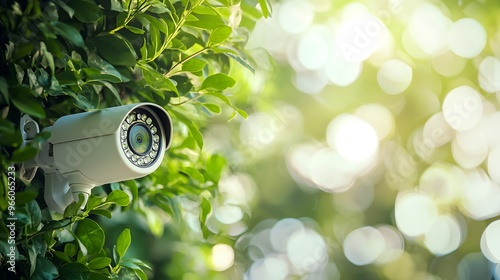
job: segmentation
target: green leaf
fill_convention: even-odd
[[[151,28],[150,33],[150,38],[151,44],[155,53],[155,54],[161,52],[162,42],[161,35],[158,29],[154,28]]]
[[[149,265],[143,262],[142,260],[134,258],[127,258],[126,261],[131,262],[141,267],[147,268],[151,270],[152,270],[152,267]]]
[[[62,8],[67,13],[70,18],[72,18],[74,14],[74,9],[69,6],[64,2],[61,0],[54,0],[54,2]]]
[[[270,2],[267,0],[258,0],[259,3],[262,11],[263,16],[266,18],[270,16],[272,9]]]
[[[137,265],[131,262],[124,261],[120,263],[121,266],[129,268],[136,270],[141,270],[141,268]]]
[[[19,206],[23,205],[31,201],[32,201],[38,196],[38,192],[27,190],[25,191],[24,191],[16,193],[16,205]]]
[[[88,199],[86,206],[86,210],[88,211],[93,209],[97,206],[103,203],[104,199],[102,197],[96,196],[92,194],[91,194]]]
[[[203,69],[207,64],[207,62],[203,60],[196,58],[191,58],[191,59],[187,61],[182,64],[182,70],[188,72],[198,72],[203,70]]]
[[[4,77],[0,77],[0,92],[1,92],[4,99],[7,103],[8,105],[10,101],[9,97],[8,84],[5,78]]]
[[[212,112],[216,114],[219,114],[221,111],[221,107],[219,105],[210,103],[203,103],[202,105]]]
[[[155,90],[162,91],[172,91],[179,95],[178,90],[176,86],[172,80],[166,77],[159,73],[155,70],[149,67],[143,67],[142,69],[144,79],[149,87],[150,87]]]
[[[208,215],[211,213],[212,209],[211,202],[206,197],[202,196],[201,198],[200,207],[200,211],[201,209],[199,216],[200,225],[203,227],[204,227],[207,220]]]
[[[85,96],[82,94],[78,94],[73,96],[74,98],[74,105],[83,110],[87,111],[92,110],[97,108],[99,99],[95,98],[97,100],[90,100]]]
[[[134,271],[139,279],[142,280],[147,280],[148,278],[146,274],[145,274],[143,270],[139,269],[134,269]]]
[[[22,43],[17,46],[16,47],[13,54],[11,59],[14,60],[18,60],[16,59],[22,58],[30,54],[34,48],[34,45],[31,43]]]
[[[103,216],[109,219],[113,218],[112,217],[112,215],[111,211],[104,209],[94,209],[89,212],[91,214],[93,214]]]
[[[106,198],[106,203],[114,203],[120,206],[127,206],[130,202],[130,198],[128,194],[121,190],[113,190]]]
[[[150,7],[148,8],[148,12],[156,13],[157,14],[161,14],[165,13],[170,12],[165,4],[159,1],[152,1],[152,3]]]
[[[155,28],[166,35],[168,35],[168,25],[165,21],[164,19],[154,17],[148,14],[141,13],[141,14],[136,15],[136,17],[144,26],[148,26],[147,22],[148,24],[149,22],[149,28],[151,31],[151,28]]]
[[[63,215],[66,219],[66,217],[71,217],[76,215],[80,209],[80,208],[85,200],[83,194],[80,193],[78,196],[79,197],[78,201],[74,201],[67,206],[64,211]]]
[[[116,248],[117,248],[117,252],[120,260],[121,259],[122,259],[127,251],[131,243],[131,236],[130,231],[127,227],[127,229],[124,229],[120,235],[118,236]]]
[[[25,204],[25,206],[29,215],[30,215],[30,222],[28,230],[30,232],[34,232],[38,231],[38,228],[41,222],[42,217],[41,210],[37,202],[33,200]],[[39,242],[45,246],[46,246],[45,242]],[[17,203],[17,194],[16,196],[16,205]],[[46,248],[42,250],[44,253]]]
[[[255,70],[250,64],[250,63],[240,56],[232,53],[224,52],[223,54],[236,61],[241,65],[243,66],[252,72],[252,74],[255,74]]]
[[[76,255],[78,251],[78,246],[77,246],[74,244],[70,243],[66,243],[63,251],[67,256],[72,257]]]
[[[131,204],[132,204],[139,198],[138,187],[135,181],[133,180],[129,180],[121,183],[123,184],[122,185],[127,188],[128,188],[130,192],[132,195],[132,199]]]
[[[114,65],[119,66],[134,66],[136,63],[136,54],[130,43],[122,36],[118,34],[102,34],[96,37],[96,43],[97,51],[105,60]]]
[[[78,238],[81,243],[86,247],[88,255],[95,255],[99,253],[103,246],[105,237],[104,232],[101,228],[95,221],[88,219],[84,219],[78,222],[78,226],[75,232],[75,234]]]
[[[248,118],[248,114],[243,110],[238,108],[235,108],[236,112],[241,116],[246,119]]]
[[[10,159],[11,162],[21,163],[33,158],[37,155],[38,151],[37,149],[31,146],[25,146],[14,151],[12,156]]]
[[[38,257],[36,261],[36,267],[34,272],[30,279],[35,280],[49,280],[58,278],[59,275],[58,270],[54,264],[50,261],[47,259],[43,257]]]
[[[233,106],[229,99],[223,94],[219,92],[208,92],[207,95],[213,96],[219,99],[229,106],[233,107]]]
[[[89,268],[94,270],[104,268],[108,266],[111,262],[111,259],[107,257],[97,257],[89,262],[87,266]]]
[[[202,183],[205,182],[205,179],[201,173],[195,168],[188,166],[186,167],[182,167],[180,171],[186,174],[191,178],[197,181]]]
[[[226,164],[226,160],[222,157],[218,155],[212,155],[209,159],[206,164],[207,168],[207,173],[212,181],[217,184],[220,179],[222,171]]]
[[[71,222],[70,219],[63,219],[65,220],[61,220],[51,221],[45,225],[43,226],[42,230],[45,231],[51,230],[54,229],[59,229],[67,226],[72,223]]]
[[[120,12],[116,17],[116,26],[119,27],[124,25],[127,18],[128,13],[126,12]]]
[[[90,53],[88,57],[88,61],[87,62],[89,67],[93,67],[101,70],[100,74],[106,74],[111,75],[117,78],[118,79],[117,83],[122,81],[122,76],[118,70],[112,65],[103,59],[98,55],[94,53]]]
[[[217,73],[208,77],[204,80],[202,84],[201,89],[209,90],[222,91],[226,89],[234,86],[236,82],[234,79],[225,74],[221,73]]]
[[[143,44],[141,48],[140,49],[141,58],[143,61],[147,60],[148,57],[147,42],[145,38],[143,40]]]
[[[74,201],[73,200],[64,210],[64,214],[62,215],[66,218],[75,216],[78,212],[79,207],[78,206],[78,202]]]
[[[33,144],[34,143],[42,143],[48,141],[48,140],[51,136],[51,133],[48,131],[41,131],[31,140]]]
[[[132,33],[140,35],[145,33],[145,31],[139,28],[138,28],[131,26],[127,25],[126,27],[125,25],[125,28],[132,32]]]
[[[51,22],[52,29],[53,29],[55,34],[59,35],[73,44],[78,47],[85,47],[85,45],[82,37],[78,30],[72,26],[69,25],[59,21],[53,21],[55,22]]]
[[[142,208],[141,210],[143,211],[146,218],[146,221],[150,230],[152,234],[159,238],[163,235],[163,233],[164,229],[162,220],[160,218],[156,212],[149,208]]]
[[[208,45],[211,46],[220,44],[226,40],[231,34],[232,32],[232,28],[228,26],[222,26],[218,27],[212,31],[208,40]]]
[[[53,251],[53,254],[58,258],[62,260],[67,263],[70,263],[71,261],[71,260],[67,255],[62,252],[58,251]]]
[[[225,24],[224,20],[218,15],[196,14],[192,16],[194,16],[199,20],[195,21],[187,21],[186,20],[185,25],[194,27],[205,30],[213,30]]]
[[[115,11],[119,12],[123,11],[123,8],[120,0],[110,0],[110,7],[111,5],[110,9],[113,11]]]
[[[72,0],[67,4],[75,11],[74,16],[80,21],[86,23],[92,23],[98,21],[103,15],[101,10],[93,1],[87,0]]]
[[[62,279],[80,280],[89,279],[89,277],[90,271],[88,267],[81,263],[75,262],[77,263],[69,263],[62,265],[59,269],[59,273]]]
[[[201,150],[203,147],[203,137],[201,133],[193,122],[188,118],[181,113],[175,110],[170,111],[176,116],[178,120],[185,124],[189,130],[191,134],[200,148]]]
[[[107,74],[100,70],[95,68],[82,68],[81,70],[84,75],[84,79],[89,83],[93,84],[97,84],[101,85],[103,80],[104,81],[108,81],[114,83],[120,83],[121,79],[113,75]]]
[[[30,89],[21,86],[17,86],[11,89],[11,95],[10,95],[13,104],[22,112],[38,118],[45,118],[45,112],[43,108],[35,97],[31,93]]]

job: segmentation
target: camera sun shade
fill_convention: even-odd
[[[162,107],[152,103],[138,103],[61,117],[50,127],[43,129],[51,132],[51,137],[47,142],[43,143],[37,156],[33,161],[25,164],[25,168],[36,166],[41,167],[45,173],[45,200],[49,208],[56,212],[62,213],[71,202],[78,199],[78,195],[82,193],[86,202],[91,189],[95,186],[142,177],[154,172],[160,165],[164,155],[170,144],[172,136],[172,126],[170,116]]]

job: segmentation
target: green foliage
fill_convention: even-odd
[[[106,233],[99,221],[112,218],[115,213],[130,211],[137,214],[148,226],[151,234],[160,238],[167,222],[186,229],[181,199],[187,199],[199,204],[200,242],[206,242],[212,234],[205,225],[211,210],[211,202],[227,160],[220,156],[203,152],[203,128],[209,117],[229,111],[230,118],[239,115],[246,117],[246,113],[232,104],[229,92],[236,83],[228,71],[238,64],[254,72],[242,49],[254,21],[262,15],[254,7],[256,2],[225,1],[107,0],[64,0],[42,1],[33,0],[20,3],[0,0],[0,21],[2,53],[0,57],[0,143],[1,147],[0,167],[2,186],[0,190],[0,208],[3,221],[8,217],[8,170],[14,167],[18,173],[21,166],[15,164],[25,162],[35,157],[38,151],[35,144],[49,139],[51,133],[41,132],[28,145],[23,146],[19,122],[22,113],[30,115],[43,127],[49,126],[58,118],[65,115],[136,102],[154,102],[166,108],[173,116],[175,134],[172,147],[167,153],[165,161],[157,172],[145,178],[108,185],[94,190],[83,210],[80,203],[74,202],[67,207],[61,217],[54,218],[46,207],[43,197],[43,175],[39,172],[31,184],[16,179],[16,236],[15,240],[17,277],[24,279],[146,279],[153,274],[154,267],[136,258],[127,258],[127,252],[136,237],[129,229],[123,230],[110,250]],[[0,274],[8,275],[6,259],[9,231],[3,223],[0,227]],[[232,15],[239,14],[243,11],[243,20],[239,21],[230,20]],[[266,1],[261,4],[265,17],[270,12]]]

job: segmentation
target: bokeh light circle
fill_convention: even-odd
[[[354,264],[359,266],[373,263],[383,252],[386,246],[384,236],[376,229],[372,227],[362,227],[351,232],[347,235],[343,243],[344,253],[347,259]]]
[[[374,156],[378,149],[378,137],[374,128],[366,122],[358,117],[348,114],[344,114],[334,119],[329,125],[327,129],[327,140],[330,145],[336,149],[341,156],[350,161],[355,162],[365,162]]]
[[[395,218],[398,229],[405,235],[411,237],[415,237],[426,233],[431,225],[434,217],[438,215],[438,210],[433,200],[429,197],[425,195],[417,193],[399,193],[396,200],[395,209]]]
[[[489,259],[492,263],[500,263],[500,238],[498,238],[500,235],[500,219],[489,224],[484,231],[481,237],[481,250],[485,257]]]
[[[379,69],[377,75],[377,80],[379,85],[383,91],[389,94],[394,95],[400,94],[406,90],[410,84],[412,80],[412,68],[407,64],[400,60],[394,59],[384,62]]]
[[[227,269],[233,265],[234,261],[234,251],[232,247],[226,244],[220,243],[218,243],[212,247],[211,254],[212,263],[214,270],[219,271],[223,271]]]
[[[483,26],[479,22],[474,19],[470,18],[462,18],[452,24],[449,33],[448,41],[450,50],[456,54],[462,57],[467,58],[472,58],[480,54],[484,48],[486,44],[486,32]]]
[[[446,96],[442,105],[442,110],[446,121],[453,129],[460,131],[470,129],[476,125],[482,116],[483,108],[481,97],[471,86],[460,86],[450,91]]]

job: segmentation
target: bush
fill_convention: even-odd
[[[15,277],[23,279],[105,279],[109,278],[134,279],[163,274],[144,261],[125,254],[135,237],[127,227],[114,239],[107,238],[97,216],[109,219],[117,213],[129,211],[146,224],[154,237],[162,236],[166,219],[181,229],[189,229],[182,215],[180,200],[188,199],[197,206],[201,231],[196,237],[201,244],[215,240],[205,223],[218,182],[226,162],[224,157],[203,152],[202,130],[210,116],[228,113],[229,120],[238,115],[246,118],[246,113],[235,106],[224,92],[236,84],[230,74],[235,65],[240,65],[254,72],[242,49],[256,18],[269,13],[267,3],[259,0],[263,13],[255,8],[256,3],[220,0],[216,1],[104,0],[61,0],[45,1],[29,0],[20,2],[0,1],[1,45],[6,47],[1,56],[0,79],[0,102],[2,117],[0,121],[1,170],[0,207],[5,224],[0,225],[1,274],[10,279],[14,277],[10,255],[15,252]],[[33,158],[38,153],[37,144],[50,138],[50,133],[42,132],[24,147],[19,126],[20,115],[29,114],[43,127],[49,126],[59,117],[83,111],[89,111],[136,102],[153,102],[166,108],[175,121],[173,144],[158,171],[145,178],[111,184],[94,189],[84,212],[74,203],[68,207],[60,219],[53,219],[43,200],[43,175],[40,171],[30,183],[19,180],[19,164]],[[15,205],[9,205],[9,190],[15,190]],[[15,228],[8,227],[10,219],[15,221]],[[174,278],[177,272],[166,272]]]

